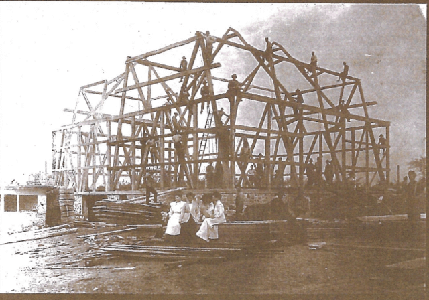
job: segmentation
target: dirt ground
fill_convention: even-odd
[[[188,260],[172,261],[155,257],[151,259],[135,256],[113,255],[97,252],[99,247],[111,243],[120,243],[126,240],[133,240],[138,242],[143,236],[133,231],[104,235],[102,239],[82,238],[83,235],[105,232],[125,228],[88,223],[87,227],[65,228],[66,233],[44,238],[40,237],[35,240],[17,241],[22,233],[8,234],[9,242],[0,243],[0,293],[115,293],[138,294],[249,294],[298,294],[302,295],[325,294],[383,294],[392,295],[403,294],[419,300],[425,290],[424,280],[424,245],[420,242],[387,241],[337,234],[338,229],[325,229],[323,234],[313,234],[305,244],[277,247],[267,250],[255,252],[242,252],[226,259],[192,263]],[[394,265],[405,261],[420,262],[411,267]],[[17,237],[14,243],[13,236]]]

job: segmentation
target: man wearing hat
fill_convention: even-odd
[[[188,64],[188,63],[185,56],[183,56],[181,61],[180,64],[180,71],[182,72],[187,70]],[[184,81],[183,80],[183,77],[181,77],[180,82]]]
[[[227,93],[229,96],[230,101],[233,101],[234,99],[238,94],[240,90],[240,83],[236,80],[237,76],[238,75],[234,74],[230,77],[232,77],[232,81],[231,79],[228,84],[228,89]]]
[[[206,80],[204,80],[203,85],[200,90],[201,95],[202,99],[207,99],[209,95],[209,88]],[[200,113],[202,113],[204,108],[204,103],[201,104],[201,109]],[[207,103],[207,111],[209,108],[210,103],[208,100]]]
[[[348,75],[349,69],[349,67],[346,62],[343,62],[343,70],[339,75],[339,79],[336,81],[340,81],[340,80],[344,83]]]
[[[386,140],[384,136],[382,135],[384,134],[380,134],[379,137],[379,142],[378,144],[381,149],[382,149],[383,153],[384,156],[386,149]]]
[[[158,194],[154,186],[155,186],[155,182],[152,175],[153,174],[147,173],[146,174],[144,177],[146,193],[146,204],[150,203],[149,202],[150,195],[153,194],[155,204],[157,201],[157,196]]]
[[[181,126],[178,119],[179,115],[178,112],[175,112],[173,117],[172,118],[173,131],[178,133],[179,132],[181,131]]]

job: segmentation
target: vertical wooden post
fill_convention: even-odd
[[[96,137],[95,130],[96,130],[94,125],[92,125],[91,128],[91,156],[93,161],[93,165],[92,172],[93,172],[92,176],[93,182],[92,187],[92,191],[95,192],[96,190],[96,157],[95,153],[96,147]]]
[[[178,187],[180,183],[178,176],[179,174],[179,162],[176,154],[175,151],[174,153],[175,149],[173,149],[173,145],[171,143],[172,149],[172,154],[174,166],[174,182],[176,185],[174,186]]]
[[[80,192],[81,190],[82,192],[82,178],[81,159],[81,154],[82,156],[81,149],[81,126],[80,124],[77,128],[78,132],[77,133],[77,174],[77,180],[76,191]]]
[[[385,147],[386,159],[386,188],[388,187],[390,180],[390,151],[389,147],[390,143],[390,134],[389,125],[387,125],[386,128],[386,143]]]
[[[165,183],[164,184],[165,173],[165,164],[164,166],[165,161],[164,157],[165,153],[164,154],[165,148],[164,141],[165,127],[164,129],[165,123],[165,112],[161,110],[160,121],[160,135],[161,135],[159,143],[159,149],[160,153],[159,157],[160,161],[160,187],[164,189]]]
[[[198,185],[199,170],[198,165],[198,135],[197,131],[198,127],[198,104],[194,104],[192,105],[193,125],[193,155],[192,155],[194,163],[193,164],[193,180],[195,183],[195,187],[199,186]]]
[[[229,188],[235,188],[236,179],[235,176],[236,163],[235,146],[236,148],[235,139],[235,128],[238,105],[241,96],[237,95],[235,101],[234,99],[230,100],[230,134],[229,138],[230,142],[231,143],[229,153],[230,151],[230,176],[231,180],[229,182]]]
[[[147,100],[150,104],[151,102],[151,86],[152,86],[150,83],[147,87]],[[148,67],[148,82],[152,81],[151,80],[151,69],[152,68]]]
[[[304,159],[304,135],[302,134],[298,137],[299,139],[299,188],[302,189],[303,189],[304,185],[304,172],[305,168]]]
[[[136,166],[135,161],[135,144],[136,136],[135,134],[136,130],[135,121],[135,117],[134,115],[131,119],[131,147],[130,152],[131,182],[131,190],[133,191],[137,189],[135,188],[139,188],[140,183],[136,183],[136,177],[135,170]],[[143,172],[143,170],[140,171]]]
[[[270,155],[271,157],[271,136],[270,132],[272,127],[272,108],[271,103],[268,108],[267,117],[267,136],[265,140],[265,162],[266,167],[265,174],[265,180],[264,180],[267,184],[268,190],[271,190],[271,175],[272,173]]]
[[[112,170],[110,169],[111,167],[111,143],[110,145],[111,139],[111,121],[109,120],[107,121],[108,131],[107,150],[107,154],[106,152],[107,158],[107,168],[106,166],[107,172],[107,178],[105,190],[107,192],[112,190],[112,175],[111,177]]]
[[[346,129],[345,131],[346,123],[346,118],[345,115],[342,119],[341,129],[342,141],[342,147],[341,145],[342,151],[341,150],[342,156],[342,163],[341,167],[343,182],[346,182],[347,178],[346,169]]]
[[[352,128],[351,131],[351,172],[353,177],[355,177],[355,142],[356,135],[355,128]]]
[[[369,175],[369,133],[368,131],[370,130],[365,130],[365,160],[366,158],[365,166],[365,170],[366,188],[367,193],[369,189],[370,180]]]
[[[170,140],[168,143],[168,173],[170,181],[171,181],[172,167],[172,149],[172,143]],[[173,178],[172,182],[175,183],[175,179]]]
[[[400,172],[400,165],[397,165],[397,187],[399,190],[401,181]]]

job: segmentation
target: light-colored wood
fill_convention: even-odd
[[[177,74],[175,74],[157,79],[149,82],[145,82],[137,84],[120,89],[116,90],[115,93],[119,93],[124,92],[142,87],[149,85],[153,85],[159,83],[164,82],[175,79],[202,71],[204,71],[211,68],[218,68],[221,66],[220,63],[215,63],[208,67],[202,67],[194,69],[181,72]]]
[[[183,41],[175,43],[157,50],[148,52],[144,54],[137,56],[128,58],[126,61],[126,63],[128,63],[133,62],[137,60],[142,59],[155,55],[160,54],[169,50],[194,42],[197,38],[195,35],[194,37],[192,37]]]
[[[179,68],[175,67],[159,63],[146,60],[147,59],[138,59],[134,61],[136,62],[143,65],[148,66],[158,67],[161,68],[173,71],[179,72],[182,70]]]
[[[216,94],[212,83],[219,84],[219,90],[228,85],[229,79],[212,76],[212,60],[226,45],[247,52],[257,62],[247,75],[234,70],[244,80],[240,83],[243,90],[239,95],[240,103],[260,102],[265,104],[264,111],[258,120],[251,125],[236,123],[236,116],[242,106],[231,102],[229,119],[225,127],[229,131],[231,142],[231,156],[222,163],[228,168],[228,183],[233,185],[235,174],[235,163],[241,142],[235,138],[250,138],[253,152],[257,143],[265,143],[265,157],[262,162],[266,165],[264,180],[270,189],[274,162],[278,157],[286,157],[284,164],[288,166],[285,175],[302,188],[305,176],[305,165],[311,157],[329,155],[335,167],[337,180],[345,180],[347,172],[365,173],[369,186],[376,177],[389,179],[389,152],[382,156],[375,140],[373,128],[383,128],[388,136],[389,122],[369,117],[367,107],[377,103],[365,101],[360,80],[349,75],[341,84],[319,85],[319,76],[338,78],[340,73],[317,66],[317,74],[310,76],[308,63],[297,60],[278,43],[272,42],[271,52],[257,49],[249,44],[236,30],[229,28],[221,39],[198,32],[194,37],[151,52],[127,59],[125,72],[108,81],[104,80],[81,87],[81,92],[89,111],[77,110],[78,98],[74,110],[65,110],[73,113],[73,123],[60,128],[59,133],[64,135],[61,141],[53,141],[53,158],[57,166],[54,170],[59,181],[74,180],[73,170],[75,174],[78,190],[87,190],[88,181],[93,191],[102,178],[107,190],[115,190],[118,186],[120,179],[129,177],[133,190],[138,188],[146,168],[152,168],[164,181],[165,174],[173,175],[172,167],[176,169],[176,181],[178,161],[171,155],[173,130],[171,114],[177,111],[182,125],[185,150],[185,181],[189,187],[193,187],[199,176],[199,163],[217,160],[219,149],[213,149],[198,157],[198,144],[204,135],[209,143],[217,140],[221,131],[217,107],[229,97],[225,92]],[[316,96],[317,104],[295,102],[296,92],[287,90],[279,69],[287,64],[294,65],[299,76],[308,82],[310,87],[300,91],[306,100]],[[156,57],[150,61],[146,59],[193,42],[187,50],[193,49],[190,56],[189,69],[183,72],[178,68],[164,63]],[[206,106],[209,102],[214,113],[215,126],[211,128],[198,128],[198,105]],[[179,88],[190,93],[189,103],[177,103],[179,91],[175,84],[167,85],[168,81],[180,77],[184,79]],[[261,72],[270,79],[270,85],[254,85],[253,80]],[[149,136],[153,136],[159,144],[157,150],[151,150],[144,144]],[[143,110],[127,111],[130,101],[143,101]],[[118,107],[117,114],[104,113],[103,108],[108,98],[109,103]],[[204,80],[208,81],[209,97],[199,97],[198,93]],[[196,58],[201,54],[204,63],[204,67],[193,69]],[[350,111],[338,110],[337,102],[347,97],[345,107]],[[328,97],[328,89],[341,92],[340,99]],[[95,106],[87,99],[89,94],[100,95]],[[211,39],[214,51],[210,55],[206,48],[207,38]],[[164,104],[152,101],[171,97],[171,102]],[[77,114],[87,116],[84,121],[75,123]],[[130,85],[127,80],[130,72],[136,84]],[[366,153],[364,167],[358,157]],[[309,124],[322,125],[323,129],[311,131],[315,126]],[[102,93],[88,89],[93,87],[102,88]],[[166,70],[163,76],[159,76],[157,68]],[[374,162],[374,166],[365,164],[367,159]],[[256,163],[260,161],[253,157],[248,161]],[[292,110],[299,110],[299,115],[291,114]],[[155,88],[153,84],[160,84],[163,89]],[[70,141],[78,134],[77,143]],[[138,82],[143,77],[147,78],[147,82]],[[74,157],[80,157],[81,161],[77,163]],[[117,98],[121,98],[120,104],[115,102]],[[141,75],[141,69],[148,73]],[[344,122],[349,117],[352,122]],[[319,144],[316,152],[317,138]]]

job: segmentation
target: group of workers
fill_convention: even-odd
[[[259,161],[256,165],[255,167],[255,164],[250,165],[250,168],[247,172],[247,177],[249,181],[249,187],[262,187],[264,182],[264,174],[265,168],[264,163],[261,162],[263,161]],[[262,160],[262,155],[260,152],[257,159]]]
[[[168,238],[177,237],[181,236],[183,239],[189,241],[191,238],[196,236],[208,242],[212,239],[218,239],[219,235],[217,225],[226,222],[224,206],[221,201],[221,195],[218,191],[212,194],[196,195],[191,192],[184,194],[180,191],[176,191],[173,200],[170,204],[170,209],[168,213],[168,221],[165,233]],[[202,222],[197,232],[195,231],[198,222]]]
[[[331,184],[333,183],[334,175],[335,175],[334,170],[334,165],[333,165],[331,160],[327,160],[324,172],[322,172],[322,158],[318,157],[315,165],[311,157],[306,165],[305,169],[308,181],[307,182],[307,186],[316,186],[322,184],[323,180],[322,175],[323,174],[325,178],[327,184]]]
[[[206,170],[205,180],[206,188],[210,189],[223,186],[223,170],[222,163],[221,161],[217,161],[214,166],[211,162],[207,165]]]

